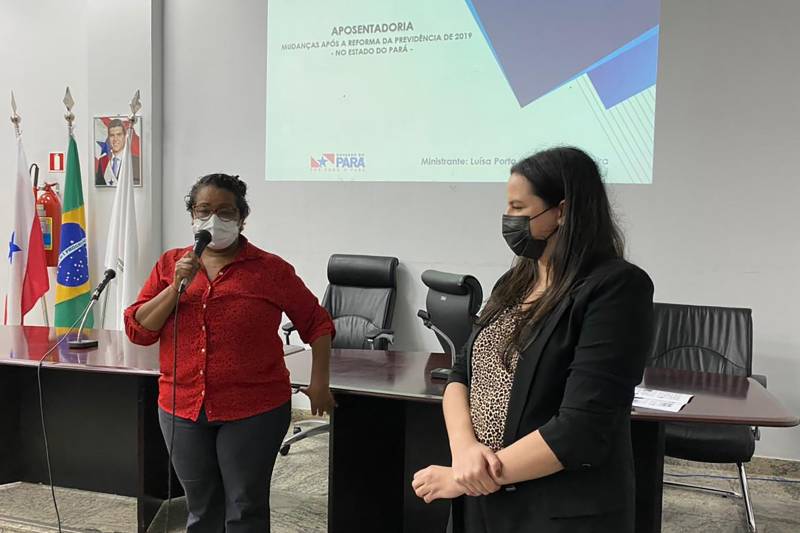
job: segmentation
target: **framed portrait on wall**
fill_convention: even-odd
[[[125,116],[95,116],[94,121],[94,181],[96,187],[115,187],[123,164],[125,145],[130,122],[129,118]],[[141,137],[142,117],[138,117],[131,134],[133,170],[133,186],[142,187],[142,146]]]

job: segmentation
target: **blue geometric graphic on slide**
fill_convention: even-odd
[[[656,84],[660,0],[465,0],[493,53],[519,104],[523,107],[586,73],[606,110]]]

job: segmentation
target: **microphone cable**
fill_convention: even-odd
[[[173,373],[171,418],[169,443],[168,447],[167,488],[167,503],[165,515],[164,529],[164,533],[168,531],[170,509],[172,497],[172,461],[175,431],[176,407],[177,370],[178,348],[178,318],[180,299],[181,295],[185,292],[189,284],[184,277],[179,285],[175,302],[175,306],[173,314],[174,321],[173,328]],[[207,230],[200,230],[195,235],[195,244],[192,252],[199,258],[206,247],[212,239],[211,233]]]
[[[175,431],[176,407],[177,364],[178,352],[178,317],[180,298],[184,291],[179,289],[175,302],[175,308],[173,314],[174,323],[173,326],[173,371],[172,400],[171,417],[170,434],[168,450],[167,485],[167,501],[164,526],[164,533],[168,532],[171,501],[172,499],[172,461]]]
[[[99,297],[99,293],[103,291],[110,280],[114,278],[116,274],[113,269],[107,269],[105,273],[104,279],[98,286],[90,298],[89,302],[75,321],[69,326],[64,334],[42,355],[37,364],[37,390],[41,424],[50,491],[56,515],[58,532],[62,533],[62,524],[54,489],[51,460],[47,435],[43,402],[43,390],[41,378],[41,371],[43,367],[44,360],[54,351],[55,351],[80,322],[83,329],[81,321],[85,319]]]
[[[54,489],[51,460],[47,435],[43,402],[43,390],[41,378],[41,372],[45,358],[58,348],[59,346],[74,329],[82,319],[85,313],[82,313],[52,347],[47,350],[37,363],[37,381],[38,397],[41,425],[42,430],[49,485],[56,516],[58,532],[62,533],[62,524]]]

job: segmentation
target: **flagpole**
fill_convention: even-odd
[[[49,320],[49,318],[47,306],[46,295],[42,295],[41,299],[41,303],[42,311],[44,322],[45,327],[50,327]]]
[[[17,111],[17,106],[13,89],[11,92],[11,100],[12,114],[10,119],[14,127],[15,133],[16,138],[19,140],[21,136],[20,125],[21,121],[21,117]],[[24,325],[24,315],[19,322]],[[6,306],[9,304],[6,300]],[[6,314],[9,312],[6,308]]]
[[[40,228],[36,212],[34,187],[30,183],[30,168],[27,163],[22,146],[21,129],[21,117],[18,112],[15,94],[11,91],[12,122],[17,140],[17,174],[15,188],[14,229],[9,247],[17,250],[10,250],[9,257],[11,265],[11,275],[9,287],[9,292],[14,294],[14,301],[10,303],[15,307],[19,304],[15,299],[20,298],[20,308],[19,325],[24,325],[25,316],[32,308],[35,303],[23,311],[21,304],[25,297],[25,290],[31,290],[36,292],[36,299],[43,298],[46,290],[42,290],[45,286],[49,286],[44,258],[43,242],[34,243],[33,236],[42,237],[37,233]],[[13,261],[12,257],[13,251],[22,252],[23,264],[21,273]],[[42,244],[42,256],[35,255],[29,255],[31,244]],[[25,205],[29,199],[24,191],[27,186],[34,200],[33,204]],[[46,307],[46,300],[42,300],[44,321],[49,325]],[[15,233],[24,243],[22,249],[14,243]],[[6,312],[8,318],[8,297],[7,295]],[[28,274],[31,274],[30,283],[28,281]],[[22,279],[18,279],[17,274],[21,274]],[[42,266],[43,272],[36,269]],[[16,317],[12,321],[16,324]]]
[[[67,86],[63,102],[68,112],[64,116],[68,126],[68,135],[73,136],[73,124],[76,117],[72,112],[72,108],[75,103],[71,94],[69,86]],[[49,327],[49,317],[47,308],[46,295],[42,295],[42,309],[45,325]]]
[[[68,126],[68,138],[73,135],[75,115],[72,113],[72,109],[75,103],[69,87],[67,85],[64,99],[62,100],[68,112],[64,116]],[[49,319],[46,301],[46,294],[42,298],[43,313],[46,326],[49,326]]]
[[[126,135],[125,148],[125,154],[123,158],[123,168],[120,172],[120,176],[127,170],[131,169],[124,169],[130,162],[130,151],[133,149],[132,144],[134,129],[137,119],[137,114],[141,107],[140,91],[137,89],[129,105],[131,112],[128,117],[129,123]],[[124,284],[126,279],[126,270],[131,266],[124,263],[125,256],[118,256],[115,261],[110,261],[109,249],[106,250],[106,268],[112,268],[116,269],[117,275],[114,282],[118,284]],[[122,189],[122,185],[118,179],[115,195],[114,208],[111,215],[114,219],[118,204],[119,195],[123,193]],[[116,297],[114,311],[121,313],[120,307],[126,303],[119,301],[124,292],[124,288],[116,291]],[[101,327],[104,327],[106,315],[108,295],[109,291],[107,291],[103,307],[101,321]],[[110,237],[105,244],[109,247],[118,241]],[[116,328],[119,324],[119,317],[115,317],[114,322]],[[132,174],[130,174],[128,179],[132,178]],[[134,201],[131,196],[130,201]],[[136,272],[135,265],[133,271]]]
[[[14,93],[15,92],[11,91],[11,97],[12,115],[10,120],[14,126],[15,133],[18,140],[21,136],[21,129],[20,131],[21,117],[17,111],[17,106]],[[46,326],[49,327],[49,321],[46,304],[46,296],[42,295],[41,301],[43,318]],[[24,324],[24,315],[21,319],[21,324]]]
[[[66,88],[64,99],[62,100],[66,108],[67,112],[64,116],[68,126],[68,138],[73,136],[75,115],[72,113],[72,109],[75,103],[70,90],[69,85]],[[46,302],[43,295],[42,303],[43,301],[43,309],[46,325],[49,325],[48,315],[46,306]]]
[[[86,282],[89,281],[90,264],[88,252],[84,196],[80,168],[80,159],[75,138],[73,133],[75,116],[72,112],[74,101],[68,86],[63,102],[68,112],[64,115],[68,128],[66,174],[64,179],[63,210],[62,220],[70,220],[70,223],[61,225],[61,248],[59,256],[55,312],[54,322],[57,327],[61,325],[66,326],[81,316],[90,295],[89,284],[83,283],[77,287],[68,287],[66,283],[60,283],[58,278],[62,273],[65,279],[75,277]],[[94,314],[89,314],[86,323],[87,327],[94,327]],[[72,244],[64,247],[67,242]]]

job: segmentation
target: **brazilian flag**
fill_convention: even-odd
[[[54,324],[56,328],[65,328],[71,326],[78,318],[90,300],[91,295],[86,227],[79,158],[75,138],[70,134],[67,158],[67,165],[63,198],[63,208],[57,276],[55,316]],[[92,312],[87,318],[85,327],[92,328],[94,324]]]

